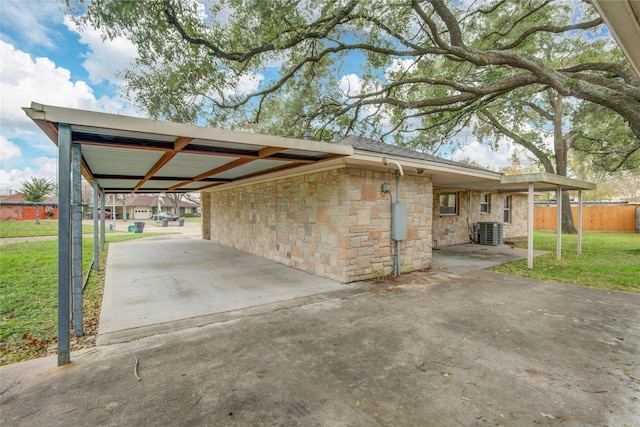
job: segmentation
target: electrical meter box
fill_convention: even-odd
[[[406,204],[402,203],[392,203],[392,225],[391,236],[392,240],[397,241],[402,241],[407,239],[407,209]]]

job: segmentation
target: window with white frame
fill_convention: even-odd
[[[441,193],[439,196],[439,203],[440,215],[456,215],[458,212],[458,197],[457,193]]]
[[[511,221],[511,214],[512,200],[511,196],[505,196],[504,199],[503,218],[503,222],[506,223],[510,223]]]
[[[481,194],[480,199],[480,212],[483,213],[490,213],[491,203],[491,195],[487,193],[483,194]]]

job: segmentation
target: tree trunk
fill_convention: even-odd
[[[554,137],[554,149],[556,168],[556,174],[562,176],[567,176],[568,161],[567,157],[568,145],[568,139],[564,136],[562,128],[563,110],[563,99],[561,95],[555,93],[553,89],[548,89],[547,93],[551,105],[554,111],[553,117]],[[562,234],[577,234],[573,219],[570,203],[569,191],[563,190],[562,192],[561,199],[557,201],[559,207],[562,202]]]
[[[577,234],[577,230],[575,226],[571,209],[569,191],[565,189],[562,193],[561,204],[562,202],[562,234]]]

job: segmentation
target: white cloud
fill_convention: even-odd
[[[497,151],[495,151],[488,145],[480,143],[478,140],[474,139],[452,153],[450,157],[452,160],[459,161],[467,159],[474,161],[483,166],[489,168],[498,169],[502,167],[510,166],[512,162],[511,160],[516,147],[509,143],[501,143]]]
[[[51,24],[60,21],[62,3],[50,1],[29,2],[12,0],[2,0],[1,10],[2,8],[1,16],[3,31],[3,38],[8,37],[7,33],[14,33],[28,44],[32,46],[41,46],[54,49],[56,34]]]
[[[228,84],[224,91],[224,96],[245,96],[255,91],[264,79],[263,74],[245,73],[237,77],[232,77],[231,71],[228,73],[229,79],[227,80]]]
[[[405,72],[409,71],[411,67],[415,66],[416,60],[414,59],[406,59],[394,58],[391,65],[385,71],[385,76],[387,80],[393,80],[391,75],[400,72]]]
[[[27,167],[23,169],[9,169],[11,170],[0,169],[0,191],[3,195],[8,194],[10,190],[14,192],[19,191],[22,185],[21,183],[33,177],[40,178],[46,178],[54,182],[57,182],[57,161],[55,158],[43,157],[38,157],[32,162],[34,167]]]
[[[339,88],[345,96],[355,96],[360,94],[362,89],[362,82],[360,78],[355,74],[349,74],[343,76],[339,81],[338,86]]]
[[[0,91],[2,95],[0,106],[0,119],[3,129],[3,134],[16,132],[15,128],[21,127],[31,122],[20,108],[30,105],[31,101],[36,101],[41,103],[97,111],[116,112],[123,108],[119,100],[107,97],[96,98],[91,88],[83,81],[72,82],[69,70],[57,66],[50,59],[42,57],[33,60],[29,54],[16,49],[10,44],[0,41],[1,72]]]
[[[131,66],[134,60],[137,56],[136,48],[130,41],[122,37],[118,37],[112,40],[107,39],[103,40],[101,36],[100,31],[92,28],[87,28],[81,31],[68,15],[64,19],[64,23],[70,31],[74,32],[80,36],[80,43],[88,46],[88,51],[85,55],[85,59],[82,64],[89,75],[89,82],[92,84],[99,84],[105,81],[120,86],[122,82],[117,76],[118,73]]]
[[[22,152],[20,148],[12,142],[3,136],[0,136],[0,164],[2,169],[6,168],[9,163],[12,159],[19,158],[22,156]]]

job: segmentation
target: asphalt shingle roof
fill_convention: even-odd
[[[403,157],[415,160],[423,160],[470,169],[487,171],[487,169],[475,167],[464,163],[458,162],[419,152],[405,148],[385,143],[356,135],[350,135],[336,142],[337,144],[350,145],[357,150],[370,152],[380,154],[385,154],[390,156]]]

